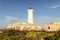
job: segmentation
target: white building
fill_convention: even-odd
[[[52,22],[54,23],[49,23],[45,24],[44,30],[47,31],[55,31],[60,30],[60,22]]]
[[[28,23],[32,23],[33,25],[33,11],[32,7],[29,7],[28,10]]]
[[[38,31],[36,30],[40,31],[41,29],[41,27],[39,25],[35,24],[28,23],[22,22],[23,23],[19,23],[9,24],[8,25],[7,29],[13,29],[22,31],[23,30],[32,31],[30,30],[35,30]]]
[[[7,29],[11,29],[20,30],[29,30],[27,31],[32,30],[41,30],[41,27],[39,25],[35,24],[33,24],[33,11],[32,7],[29,7],[28,10],[28,23],[24,22],[20,23],[8,24]]]

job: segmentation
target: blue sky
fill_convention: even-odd
[[[7,24],[19,22],[27,22],[27,11],[29,6],[33,6],[32,7],[34,11],[34,22],[35,24],[44,25],[45,23],[54,22],[60,22],[60,0],[0,0],[0,27],[7,27],[5,25]]]

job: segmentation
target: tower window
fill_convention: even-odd
[[[48,26],[48,29],[50,29],[50,26]]]

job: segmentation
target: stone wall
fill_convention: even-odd
[[[24,23],[18,23],[12,24],[8,24],[7,29],[11,29],[20,30],[29,30],[27,31],[34,30],[41,30],[41,27],[39,25],[35,24],[26,23],[22,22]]]
[[[55,31],[60,30],[60,22],[57,22],[53,23],[49,23],[45,24],[44,30],[49,31]]]

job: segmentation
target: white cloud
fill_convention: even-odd
[[[60,17],[53,17],[41,16],[37,16],[39,17],[35,17],[34,21],[36,22],[34,23],[41,25],[41,27],[44,27],[44,24],[54,22],[60,22]]]
[[[40,24],[43,24],[51,22],[60,22],[60,17],[51,17],[41,16],[43,17],[39,16],[37,18],[36,16],[34,20],[36,20],[34,21]]]
[[[14,20],[18,19],[10,16],[6,16],[5,22],[6,20],[8,22],[12,20]]]
[[[6,27],[7,24],[14,23],[20,22],[25,20],[26,22],[26,19],[20,19],[15,17],[9,16],[7,16],[5,17],[2,18],[1,16],[2,19],[0,21],[0,26],[2,27]]]
[[[4,20],[3,19],[4,23],[8,24],[9,23],[11,23],[21,21],[19,19],[11,16],[6,16]]]
[[[0,27],[5,27],[3,28],[7,27],[7,24],[16,22],[21,21],[19,19],[11,16],[7,16],[5,17],[0,17],[1,18],[0,23]]]
[[[53,17],[41,16],[36,16],[38,17],[34,17],[34,23],[44,25],[45,23],[54,22],[60,22],[60,17]],[[27,19],[21,19],[14,17],[10,16],[6,16],[4,19],[0,20],[0,25],[2,20],[3,27],[4,26],[6,26],[6,24],[13,23],[20,22],[27,21]],[[21,21],[21,20],[22,20],[23,21]]]
[[[60,5],[56,5],[51,7],[49,8],[60,8]]]
[[[60,0],[57,0],[53,1],[49,3],[46,4],[46,7],[51,8],[60,8]]]

